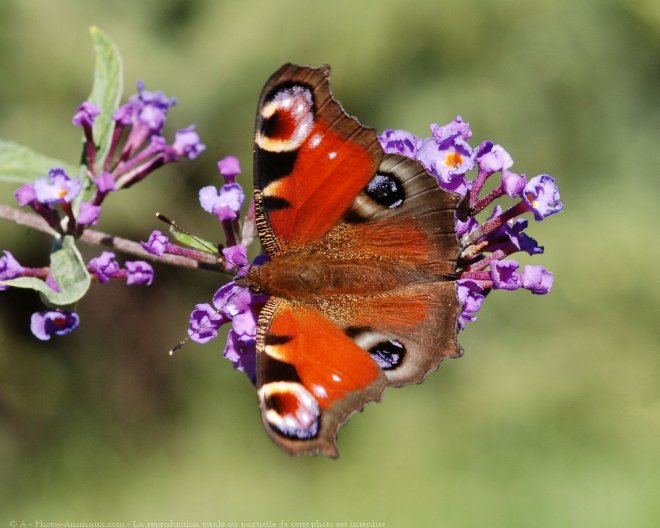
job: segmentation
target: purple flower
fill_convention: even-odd
[[[241,244],[236,245],[227,247],[222,249],[222,253],[226,261],[227,269],[238,268],[242,268],[248,265],[247,254],[247,248]]]
[[[101,112],[98,106],[93,103],[89,101],[84,101],[78,108],[72,120],[72,123],[77,126],[81,126],[92,127],[94,123],[95,119]]]
[[[496,289],[513,290],[518,289],[521,285],[520,276],[516,273],[519,266],[518,262],[511,260],[496,260],[491,263],[490,277],[493,283],[493,288]]]
[[[480,225],[478,221],[472,216],[471,216],[466,219],[468,220],[463,221],[456,219],[456,233],[457,237],[461,237],[467,233],[472,231]]]
[[[476,159],[479,169],[491,173],[504,170],[512,166],[513,160],[506,150],[505,150],[499,145],[494,144],[490,141],[485,141],[477,148]]]
[[[174,144],[172,146],[178,157],[184,156],[191,160],[194,159],[206,149],[205,145],[201,143],[199,136],[195,131],[195,125],[190,125],[189,127],[176,131]]]
[[[241,336],[232,330],[227,333],[227,340],[223,356],[230,361],[231,361],[235,369],[244,372],[249,378],[253,384],[256,383],[256,337]]]
[[[140,242],[143,248],[149,253],[156,256],[160,257],[164,255],[167,249],[169,242],[169,240],[167,236],[163,234],[158,230],[154,230],[150,235],[147,242]]]
[[[220,326],[228,321],[222,314],[218,312],[208,303],[205,303],[196,305],[190,316],[188,334],[192,340],[198,343],[205,343],[217,337]]]
[[[414,159],[416,158],[417,150],[418,138],[409,132],[404,130],[386,129],[378,138],[382,148],[385,153],[398,154]]]
[[[258,315],[266,300],[266,296],[253,294],[249,289],[237,285],[232,281],[219,289],[214,296],[213,301],[216,308],[232,321],[232,328],[228,335],[224,356],[231,361],[236,369],[246,372],[246,373],[254,383],[255,377],[256,349],[256,334]]]
[[[21,276],[23,273],[24,269],[9,251],[3,250],[4,255],[0,259],[0,281],[12,279]],[[0,291],[6,290],[9,286],[0,284]]]
[[[160,91],[154,92],[145,91],[145,84],[141,81],[137,82],[138,95],[130,98],[128,103],[133,105],[134,109],[134,120],[146,127],[153,132],[159,133],[162,129],[166,119],[168,109],[176,104],[176,98],[167,98],[164,93]]]
[[[24,184],[15,191],[14,195],[16,199],[19,206],[22,207],[29,204],[35,200],[36,198],[33,184]]]
[[[117,108],[113,114],[113,119],[119,124],[124,126],[128,126],[132,123],[135,110],[134,104],[128,103]]]
[[[47,177],[38,178],[34,183],[34,193],[37,201],[44,204],[70,203],[79,193],[81,189],[81,183],[79,178],[71,179],[63,168],[56,167],[50,170]]]
[[[237,335],[251,339],[256,338],[256,333],[258,318],[258,312],[255,312],[250,305],[250,309],[246,310],[235,315],[232,320],[232,329]]]
[[[528,223],[527,219],[518,218],[518,219],[509,221],[504,228],[507,236],[517,251],[526,251],[529,255],[540,254],[544,253],[544,248],[538,244],[536,240],[526,234],[523,230],[527,227]]]
[[[247,288],[239,286],[233,282],[229,282],[219,288],[213,298],[213,303],[216,308],[221,311],[230,319],[236,315],[250,309],[253,299],[254,294]]]
[[[115,253],[107,251],[105,251],[99,256],[91,259],[88,264],[88,268],[91,273],[93,273],[101,284],[107,283],[113,277],[120,273],[120,266],[116,259]]]
[[[464,121],[462,117],[459,114],[453,121],[446,125],[441,126],[437,124],[432,124],[431,127],[432,134],[438,141],[442,141],[448,138],[457,136],[465,140],[472,138],[472,132],[470,128],[469,123]]]
[[[229,155],[224,158],[217,163],[217,167],[219,172],[225,179],[226,183],[230,184],[235,182],[235,177],[241,173],[240,163],[238,159],[234,156]]]
[[[544,267],[539,265],[528,265],[523,268],[521,279],[523,288],[530,290],[533,294],[545,294],[549,292],[553,285],[553,274]]]
[[[502,171],[502,186],[505,193],[510,197],[521,196],[524,188],[527,182],[525,174],[517,174],[506,169],[502,170]]]
[[[151,265],[144,261],[126,261],[125,263],[127,274],[127,285],[151,285],[154,277],[154,271]]]
[[[104,193],[104,194],[115,190],[115,178],[110,172],[104,171],[95,181],[96,186],[99,192]]]
[[[79,207],[79,211],[77,217],[77,222],[82,225],[93,225],[97,223],[99,216],[101,212],[101,207],[87,202],[81,202]]]
[[[80,320],[78,315],[74,312],[63,310],[54,310],[52,311],[44,311],[34,313],[31,318],[31,331],[39,340],[49,340],[52,335],[64,335],[71,332],[78,327]]]
[[[417,158],[424,166],[429,173],[437,177],[440,185],[443,189],[465,195],[467,191],[467,183],[464,175],[474,167],[474,154],[470,146],[459,136],[455,135],[440,141],[436,137],[424,139],[419,145]]]
[[[221,186],[219,190],[213,186],[206,186],[199,191],[199,197],[200,203],[203,209],[208,212],[216,215],[221,221],[228,220],[233,220],[238,218],[238,214],[245,198],[244,192],[240,184],[234,183],[229,183]]]
[[[525,185],[523,193],[523,198],[527,206],[533,213],[536,220],[539,221],[550,215],[557,213],[563,209],[563,205],[560,201],[560,195],[554,178],[546,174],[542,174],[533,178]]]
[[[462,311],[458,319],[459,328],[462,330],[468,322],[474,322],[476,318],[475,314],[479,311],[485,297],[484,290],[476,281],[468,279],[462,279],[457,281],[457,296],[462,306]]]

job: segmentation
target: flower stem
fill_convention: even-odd
[[[199,260],[177,255],[165,255],[157,257],[145,251],[138,242],[118,237],[95,230],[86,229],[80,237],[81,241],[91,245],[105,246],[123,253],[141,258],[189,269],[200,269],[212,271],[233,277],[233,273],[226,271],[217,261],[217,257],[209,254],[200,253]],[[42,217],[30,212],[22,211],[12,207],[0,204],[0,218],[46,233],[55,238],[59,238],[60,234],[55,231]]]

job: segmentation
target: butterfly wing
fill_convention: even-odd
[[[361,409],[367,402],[378,400],[387,382],[381,370],[368,353],[359,347],[330,320],[313,307],[293,304],[283,299],[271,298],[260,314],[257,340],[258,358],[257,383],[263,422],[272,439],[291,453],[320,453],[337,457],[335,439],[338,428],[353,413]]]
[[[382,153],[374,130],[362,126],[356,119],[349,116],[332,96],[328,81],[329,67],[311,68],[286,64],[272,76],[264,87],[259,103],[256,124],[254,161],[255,173],[255,203],[257,210],[259,235],[268,256],[294,249],[319,238],[337,223],[343,213],[372,177],[381,161]]]

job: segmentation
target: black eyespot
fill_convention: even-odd
[[[402,183],[400,179],[394,175],[389,173],[377,173],[367,185],[365,192],[370,198],[380,205],[391,209],[400,207],[403,203],[405,199],[405,191]]]
[[[393,340],[383,341],[370,348],[369,352],[381,369],[386,370],[390,370],[399,366],[402,362],[406,353],[406,349],[404,345],[397,340],[391,339]]]

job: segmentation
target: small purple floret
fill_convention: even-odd
[[[528,265],[523,268],[521,279],[523,288],[530,290],[532,293],[541,295],[549,292],[553,285],[553,274],[544,267],[539,265]]]
[[[382,148],[385,153],[398,154],[414,159],[416,158],[417,152],[418,138],[409,132],[401,129],[396,130],[392,129],[386,129],[378,138]]]
[[[513,160],[506,150],[497,144],[494,144],[490,141],[484,141],[477,149],[476,157],[477,163],[480,169],[491,173],[504,170],[512,166]]]
[[[232,321],[232,328],[228,335],[224,356],[231,361],[236,369],[244,371],[254,383],[255,377],[256,351],[256,333],[258,317],[260,311],[267,298],[265,296],[252,293],[248,288],[242,287],[231,282],[222,286],[215,294],[213,300],[214,306],[229,319]]]
[[[526,175],[512,172],[506,169],[502,170],[502,186],[505,193],[510,197],[521,196],[527,182]]]
[[[213,186],[206,186],[199,191],[199,197],[200,203],[203,209],[208,212],[216,215],[221,221],[228,220],[233,220],[238,218],[238,214],[245,198],[245,194],[240,184],[236,183],[229,183],[221,186],[219,190]]]
[[[81,183],[79,178],[71,179],[63,168],[56,167],[50,170],[47,177],[38,178],[34,183],[34,191],[36,200],[43,204],[70,203],[79,193],[81,189]]]
[[[53,335],[64,335],[71,332],[78,327],[80,320],[79,316],[74,312],[63,310],[55,310],[51,311],[44,311],[34,313],[31,318],[31,331],[38,339],[46,341],[50,339]]]
[[[523,198],[530,211],[532,211],[536,220],[539,221],[553,214],[557,213],[563,209],[563,205],[560,200],[559,192],[554,178],[546,174],[542,174],[533,178],[525,185],[523,193]]]
[[[472,216],[471,216],[466,219],[468,220],[463,221],[456,219],[456,234],[459,238],[475,229],[480,225],[478,221]]]
[[[124,126],[128,126],[132,123],[135,112],[135,107],[132,103],[128,103],[117,108],[113,114],[113,119],[119,124]]]
[[[235,182],[235,177],[241,173],[240,163],[238,159],[234,156],[229,155],[224,158],[217,163],[217,167],[219,172],[225,179],[226,183],[230,184]]]
[[[169,238],[158,230],[154,230],[150,235],[147,242],[140,242],[143,248],[149,253],[156,256],[160,257],[164,255],[167,249],[169,242]]]
[[[14,195],[16,199],[19,206],[22,207],[29,204],[35,200],[36,200],[35,190],[33,184],[24,184],[15,191]]]
[[[191,125],[188,127],[177,131],[175,135],[175,140],[172,146],[178,157],[186,156],[189,159],[194,159],[206,149],[206,145],[202,144],[199,136],[195,130],[195,125]]]
[[[429,173],[437,177],[440,185],[443,189],[455,192],[464,196],[467,192],[467,182],[464,175],[474,167],[474,154],[470,146],[457,134],[441,141],[434,137],[422,140],[418,149],[417,159],[421,162]]]
[[[125,264],[127,272],[127,285],[146,285],[148,286],[152,284],[154,277],[154,271],[151,265],[145,261],[126,261]]]
[[[518,289],[521,285],[520,276],[516,273],[519,266],[518,262],[511,260],[498,260],[491,263],[490,276],[493,283],[493,288],[496,289],[513,290]]]
[[[85,226],[90,225],[95,225],[97,222],[101,212],[101,207],[92,204],[87,202],[81,202],[79,207],[79,211],[77,217],[77,222],[80,224]]]
[[[476,314],[480,309],[485,297],[483,288],[475,281],[468,279],[457,280],[457,296],[462,306],[462,311],[458,319],[459,328],[462,330],[468,322],[474,322],[476,319]]]
[[[21,276],[23,273],[24,269],[9,251],[3,250],[4,255],[0,259],[0,281],[12,279]],[[5,290],[10,287],[8,286],[0,284],[0,292]]]
[[[228,321],[223,315],[218,312],[208,303],[204,303],[196,305],[190,316],[188,334],[192,340],[198,343],[205,343],[217,337],[220,326]]]
[[[544,247],[539,245],[537,241],[531,237],[527,235],[524,231],[528,224],[527,219],[518,218],[518,219],[509,221],[504,228],[506,234],[513,245],[517,250],[527,252],[529,255],[540,254],[544,253]]]
[[[72,120],[72,123],[77,126],[92,127],[94,123],[95,119],[101,112],[98,106],[93,103],[89,101],[84,101],[78,108]]]
[[[133,107],[133,118],[134,124],[138,124],[145,127],[154,133],[159,133],[163,128],[167,115],[168,109],[176,104],[176,98],[168,98],[162,91],[152,92],[146,91],[143,82],[138,81],[137,86],[139,92],[137,96],[133,96],[129,98],[129,102]]]
[[[448,124],[442,126],[437,124],[432,124],[430,127],[433,135],[438,141],[442,141],[448,138],[457,136],[465,140],[472,138],[472,132],[470,128],[469,123],[464,121],[462,117],[459,114],[453,121]]]
[[[245,335],[241,336],[232,329],[228,332],[226,344],[223,356],[231,362],[236,370],[244,372],[253,383],[256,383],[256,333],[254,337]]]
[[[101,284],[109,282],[111,278],[119,274],[120,272],[120,266],[116,259],[115,253],[107,251],[105,251],[99,256],[91,259],[88,264],[88,268],[91,273],[93,273]]]
[[[222,249],[222,253],[229,269],[236,268],[241,268],[245,267],[248,263],[247,256],[247,248],[241,244],[236,245],[227,247]]]
[[[115,191],[115,178],[110,172],[104,171],[95,181],[98,191],[104,194],[110,192]]]

